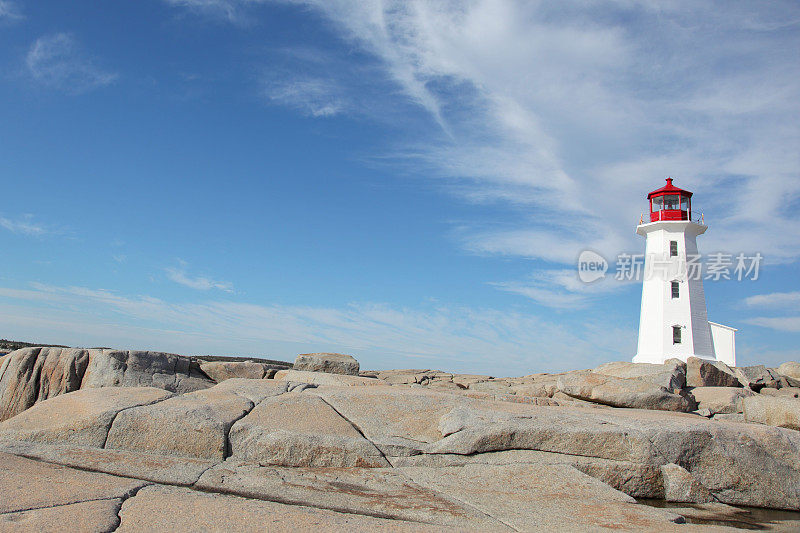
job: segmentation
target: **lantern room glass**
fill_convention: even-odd
[[[663,199],[663,210],[676,210],[679,208],[680,200],[680,195],[666,195],[662,197]]]

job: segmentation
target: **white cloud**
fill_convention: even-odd
[[[0,0],[0,22],[5,21],[15,21],[24,18],[19,8],[15,3],[8,0]]]
[[[198,303],[173,303],[145,296],[127,297],[105,290],[32,284],[31,289],[0,288],[0,318],[9,334],[34,336],[41,342],[52,341],[57,334],[63,343],[157,349],[183,353],[265,354],[290,359],[305,350],[350,352],[360,358],[364,368],[424,367],[507,375],[592,367],[604,361],[630,358],[635,348],[635,331],[601,320],[583,320],[576,330],[558,322],[552,322],[524,313],[429,304],[415,309],[368,303],[355,303],[341,308],[269,305],[213,301]]]
[[[744,320],[745,323],[781,331],[796,333],[800,332],[800,316],[788,316],[784,317],[758,317]]]
[[[303,113],[315,117],[328,117],[336,115],[344,111],[348,106],[347,102],[342,93],[342,89],[332,80],[319,78],[296,79],[273,77],[262,79],[262,90],[264,95],[269,101],[297,109]]]
[[[177,7],[185,8],[196,13],[224,19],[230,22],[239,22],[243,21],[243,9],[246,4],[256,3],[259,0],[249,0],[245,1],[239,0],[165,0],[167,4]]]
[[[177,283],[193,289],[204,290],[216,289],[231,293],[233,292],[233,287],[232,283],[215,280],[209,277],[203,276],[195,276],[189,275],[186,271],[187,264],[183,261],[179,261],[181,267],[170,267],[165,269],[168,278]]]
[[[800,312],[800,292],[780,292],[756,295],[744,299],[746,306],[772,309],[776,311],[795,313]],[[785,315],[774,317],[757,317],[746,319],[745,322],[751,324],[780,331],[791,332],[800,332],[800,316]]]
[[[0,227],[1,227],[13,233],[31,236],[42,236],[49,232],[47,228],[44,225],[34,222],[32,215],[25,215],[24,217],[15,220],[0,216]]]
[[[777,308],[791,307],[800,308],[800,292],[778,292],[752,296],[745,299],[745,303],[749,306],[753,306]]]
[[[72,35],[67,33],[59,33],[42,37],[36,40],[30,48],[26,57],[26,63],[30,76],[39,83],[74,94],[84,93],[110,84],[118,79],[118,75],[97,67],[92,60],[83,53]]]
[[[533,300],[540,305],[556,309],[578,309],[586,307],[596,296],[623,290],[632,284],[639,284],[634,280],[616,280],[613,272],[607,272],[605,276],[591,282],[586,283],[580,280],[576,264],[575,269],[543,269],[535,271],[525,280],[518,281],[494,282],[489,284],[501,290],[521,295]],[[613,263],[608,266],[613,269]]]
[[[570,265],[581,250],[591,247],[610,257],[643,250],[643,240],[632,232],[646,206],[644,195],[671,174],[678,184],[695,192],[695,211],[704,212],[711,228],[700,242],[701,251],[762,252],[767,263],[795,262],[800,258],[800,227],[796,207],[800,201],[800,126],[796,119],[800,106],[800,63],[796,61],[797,32],[786,31],[800,22],[800,4],[789,0],[760,4],[688,1],[567,2],[480,0],[465,3],[424,0],[286,0],[321,13],[348,44],[373,56],[400,91],[395,103],[413,101],[441,126],[422,135],[417,127],[408,133],[415,141],[391,147],[389,162],[408,166],[410,174],[443,180],[453,193],[472,202],[507,203],[523,216],[501,231],[476,222],[462,229],[462,241],[471,251],[533,258]],[[284,98],[305,114],[340,109],[319,104],[332,94],[313,85],[294,88],[289,81]],[[334,102],[347,102],[356,85],[337,84]],[[209,3],[237,11],[252,2],[230,0]],[[171,2],[201,7],[205,2]],[[307,65],[308,79],[315,80],[313,70]]]

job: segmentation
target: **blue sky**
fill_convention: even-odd
[[[703,211],[710,230],[698,240],[702,252],[763,253],[759,280],[705,282],[710,319],[739,328],[737,350],[740,364],[800,359],[800,172],[800,6],[795,2],[523,2],[164,0],[109,3],[0,0],[0,337],[85,346],[155,349],[187,354],[255,355],[286,359],[309,350],[353,353],[365,368],[429,368],[508,375],[591,367],[608,360],[627,360],[635,354],[641,286],[608,279],[591,285],[578,282],[575,264],[581,250],[597,250],[613,264],[618,253],[643,253],[644,243],[634,232],[648,192],[673,175],[676,184],[695,192],[695,211]]]

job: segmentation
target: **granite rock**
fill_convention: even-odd
[[[710,361],[694,357],[690,357],[687,361],[686,368],[686,384],[690,387],[741,387],[740,380],[730,368],[722,362],[716,361]]]
[[[350,355],[334,353],[310,353],[298,355],[294,363],[293,369],[303,371],[322,372],[358,376],[359,372],[359,364],[357,360]]]
[[[0,440],[15,440],[45,443],[56,443],[103,447],[106,441],[110,427],[118,413],[127,409],[150,404],[169,398],[171,394],[163,389],[151,388],[111,388],[107,389],[86,389],[58,396],[37,404],[33,407],[0,424]]]
[[[743,399],[743,410],[745,421],[790,429],[800,431],[800,400],[792,397],[770,396],[758,395]]]
[[[590,372],[569,374],[560,377],[558,381],[558,389],[571,397],[615,407],[620,407],[674,411],[690,411],[694,409],[693,401],[685,396],[676,394],[661,386],[638,379],[621,378]]]

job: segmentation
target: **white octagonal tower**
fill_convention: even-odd
[[[691,356],[712,360],[716,359],[710,324],[708,318],[696,238],[707,230],[707,226],[692,219],[691,201],[692,193],[673,186],[672,179],[668,177],[667,185],[648,194],[650,205],[649,222],[642,221],[637,228],[637,233],[646,237],[646,245],[637,354],[632,362],[660,364],[672,357],[686,361]]]

